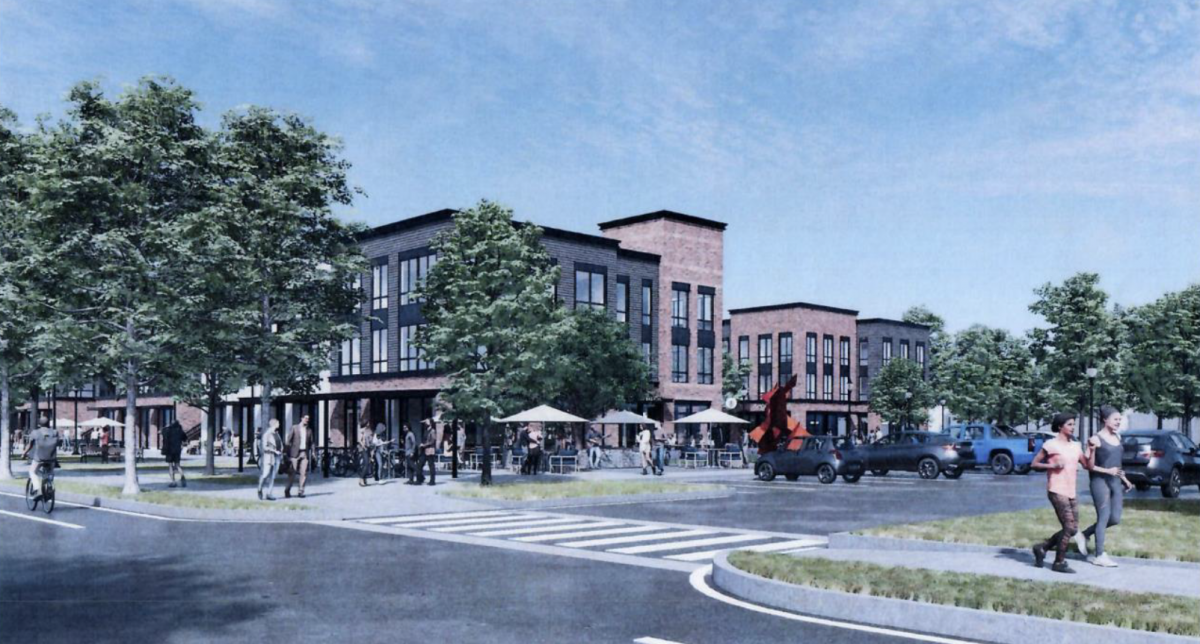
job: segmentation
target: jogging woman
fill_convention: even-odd
[[[1124,492],[1133,487],[1124,476],[1121,466],[1123,450],[1119,434],[1122,416],[1117,409],[1109,405],[1102,405],[1100,409],[1100,422],[1104,428],[1088,441],[1087,458],[1094,464],[1089,474],[1091,494],[1097,515],[1097,522],[1074,537],[1076,544],[1082,554],[1088,554],[1087,539],[1095,535],[1095,555],[1087,557],[1089,562],[1102,567],[1116,567],[1117,563],[1112,560],[1105,551],[1106,529],[1120,524]]]
[[[1053,548],[1056,554],[1051,570],[1062,573],[1075,573],[1067,564],[1065,558],[1068,542],[1078,532],[1078,512],[1076,494],[1077,468],[1080,463],[1090,471],[1092,467],[1091,462],[1078,443],[1073,440],[1076,420],[1073,416],[1059,412],[1053,417],[1051,425],[1056,437],[1045,442],[1031,464],[1032,469],[1047,472],[1049,500],[1061,525],[1061,529],[1044,542],[1036,545],[1032,548],[1036,567],[1042,567],[1047,551]]]

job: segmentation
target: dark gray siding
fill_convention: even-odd
[[[884,338],[889,338],[892,345],[892,359],[900,359],[900,340],[907,340],[910,347],[909,359],[915,362],[917,358],[916,343],[920,342],[924,344],[926,361],[924,377],[928,379],[930,329],[917,325],[913,325],[897,321],[880,320],[858,321],[856,343],[865,338],[868,342],[868,359],[867,364],[868,388],[863,399],[869,399],[870,389],[882,368]],[[863,374],[860,367],[855,362],[852,367],[855,379],[860,381]],[[856,355],[860,345],[853,348]]]

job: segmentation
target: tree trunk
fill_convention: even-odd
[[[492,484],[492,469],[490,445],[490,422],[483,423],[477,423],[477,438],[476,443],[482,447],[482,453],[481,486],[487,486]]]
[[[8,365],[0,362],[0,480],[9,480],[13,479],[10,453],[12,448],[10,430],[10,389]]]
[[[1155,414],[1156,418],[1157,426],[1158,431],[1163,429],[1163,418],[1161,414]]]
[[[140,493],[140,488],[136,468],[136,454],[140,437],[137,433],[136,424],[136,401],[138,390],[136,361],[127,362],[125,378],[126,395],[125,408],[125,446],[124,450],[125,478],[122,494],[133,495]],[[132,445],[129,437],[133,437]]]
[[[268,426],[269,422],[272,417],[270,405],[271,405],[272,379],[265,373],[261,383],[260,402],[261,409],[259,420],[259,428],[264,434]],[[262,320],[264,332],[268,334],[272,333],[272,318],[270,308],[270,295],[263,295],[262,300]]]
[[[206,475],[211,476],[215,474],[215,456],[214,452],[215,442],[216,422],[218,410],[218,384],[215,380],[210,378],[208,383],[209,387],[208,414],[208,430],[205,442],[205,450],[206,454],[204,471]]]

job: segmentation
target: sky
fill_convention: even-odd
[[[813,1],[544,1],[184,0],[72,1],[0,0],[0,101],[30,126],[39,114],[62,115],[65,92],[78,80],[99,79],[113,96],[145,75],[168,75],[195,91],[211,126],[228,110],[254,103],[301,114],[343,141],[353,183],[366,192],[343,216],[375,226],[446,207],[466,208],[485,198],[512,207],[518,219],[593,234],[602,221],[666,208],[725,222],[725,308],[799,301],[856,309],[865,317],[898,317],[911,305],[925,304],[956,330],[978,323],[1021,332],[1041,323],[1028,309],[1035,288],[1082,271],[1098,272],[1113,302],[1133,307],[1200,281],[1200,0]]]

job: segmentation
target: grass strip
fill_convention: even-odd
[[[1124,501],[1124,512],[1120,525],[1108,529],[1106,533],[1106,551],[1111,555],[1137,558],[1200,562],[1200,531],[1196,530],[1197,520],[1200,516],[1200,501],[1173,499],[1132,499]],[[1028,511],[1009,512],[908,524],[889,525],[855,532],[860,535],[958,543],[1025,548],[1044,540],[1060,528],[1053,510],[1047,507]],[[1080,529],[1086,528],[1095,522],[1096,515],[1093,505],[1085,500],[1080,503]]]
[[[689,484],[653,481],[565,481],[561,482],[527,482],[495,484],[487,487],[476,487],[449,491],[444,494],[461,498],[474,499],[520,501],[654,494],[679,494],[716,491],[723,490],[724,486],[703,484]]]
[[[936,571],[779,554],[738,551],[729,555],[730,564],[745,572],[768,579],[820,589],[1005,613],[1188,636],[1200,636],[1200,599],[1153,593],[1136,593],[1104,589],[1080,584],[1045,582],[978,574]]]
[[[56,477],[55,488],[59,491],[103,498],[118,499],[165,506],[199,509],[230,510],[281,510],[286,511],[309,510],[312,506],[300,504],[240,499],[232,499],[196,494],[180,490],[167,492],[163,490],[143,491],[136,495],[123,495],[121,487],[116,486],[68,481]],[[2,483],[23,489],[25,485],[25,478],[0,481]]]

